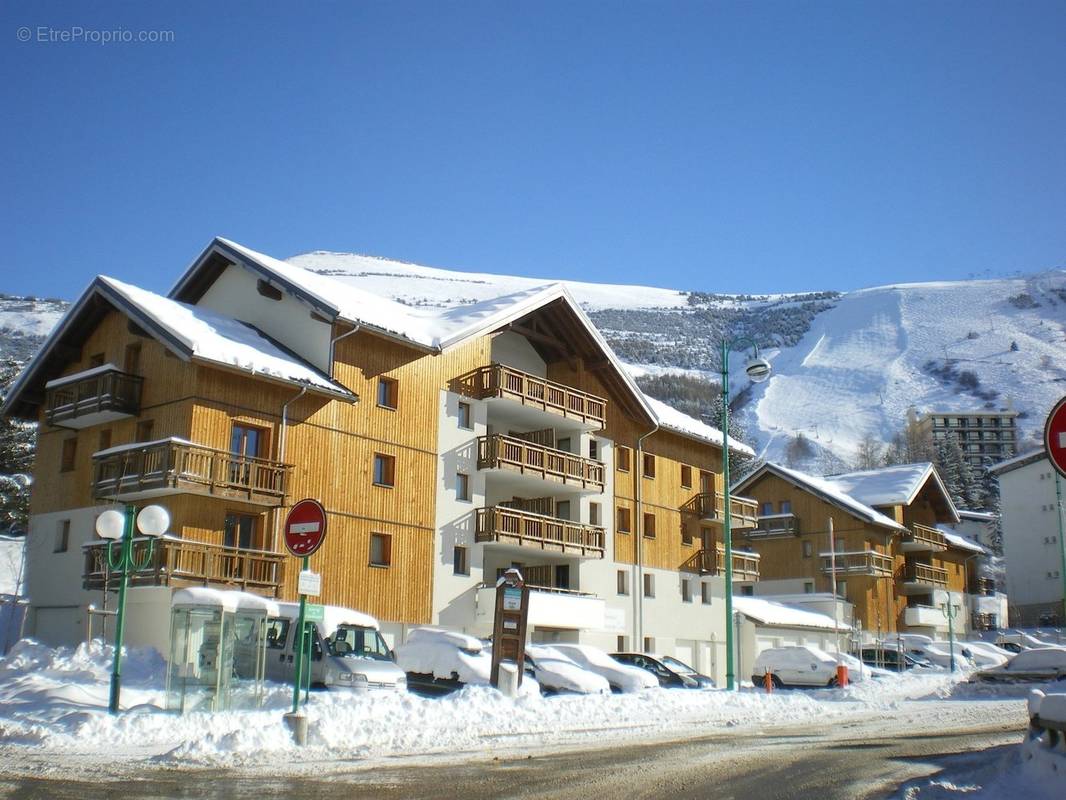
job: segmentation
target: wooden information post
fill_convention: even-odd
[[[493,631],[493,642],[491,672],[491,682],[494,687],[499,688],[500,662],[507,661],[514,663],[517,670],[517,685],[521,686],[523,675],[529,596],[529,590],[525,585],[521,573],[513,568],[507,570],[497,583],[495,611]]]

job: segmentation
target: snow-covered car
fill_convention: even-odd
[[[409,689],[421,694],[440,695],[455,691],[466,685],[491,685],[491,655],[480,640],[467,634],[429,627],[411,629],[405,643],[395,649],[396,664],[406,673]],[[526,676],[520,690],[522,694],[539,694],[538,682]]]
[[[884,669],[895,673],[917,669],[921,671],[933,668],[930,662],[914,656],[895,648],[876,645],[870,645],[862,648],[860,652],[862,662],[869,667]]]
[[[769,648],[758,654],[752,669],[752,682],[757,686],[762,685],[768,671],[771,675],[771,683],[775,688],[794,687],[837,687],[837,670],[838,662],[836,658],[816,647],[807,645]]]
[[[1000,634],[996,639],[994,644],[1002,649],[1015,653],[1019,653],[1023,650],[1033,648],[1039,648],[1047,646],[1046,642],[1030,634],[1020,631],[1013,631]]]
[[[659,680],[646,670],[619,662],[604,651],[589,645],[577,644],[553,644],[552,648],[561,652],[583,668],[599,674],[607,680],[613,690],[621,692],[634,692],[649,688],[659,687]]]
[[[970,678],[971,682],[992,683],[1039,683],[1066,680],[1066,648],[1060,647],[1028,648],[1012,657],[1007,663],[1001,666],[976,672]]]
[[[952,663],[952,647],[950,642],[933,641],[930,637],[914,635],[902,635],[898,638],[903,641],[903,648],[906,654],[925,661],[938,668],[949,669]],[[963,646],[961,642],[956,642],[954,646],[954,661],[957,669],[967,669],[973,667],[973,662],[963,651]],[[889,648],[896,646],[895,640],[889,640],[884,643]]]
[[[832,655],[848,668],[848,681],[852,683],[859,683],[871,678],[877,678],[896,677],[896,672],[863,663],[860,659],[853,655],[845,653],[840,653]]]
[[[610,657],[623,664],[630,665],[645,670],[655,677],[662,688],[679,688],[692,689],[713,688],[713,681],[708,688],[702,684],[694,677],[678,671],[665,663],[661,656],[638,653],[611,653]]]
[[[1004,665],[1014,654],[995,645],[981,641],[967,641],[962,643],[964,650],[974,662],[978,668],[991,668]]]
[[[584,668],[566,655],[553,647],[528,645],[525,651],[525,664],[532,668],[534,676],[542,688],[554,692],[567,692],[583,694],[610,694],[611,688],[607,679],[593,671]]]

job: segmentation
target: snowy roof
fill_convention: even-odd
[[[1046,451],[1043,447],[1039,447],[1018,455],[989,467],[989,472],[997,475],[1009,472],[1047,458]]]
[[[721,431],[698,420],[650,396],[644,395],[645,402],[649,405],[660,428],[711,443],[721,447],[723,442],[723,435]],[[747,445],[730,436],[729,445],[732,450],[754,456],[754,451]]]
[[[775,601],[749,596],[734,596],[733,603],[737,611],[766,625],[808,628],[850,630],[850,626],[842,621],[836,623],[831,616]]]
[[[956,509],[960,519],[967,519],[977,521],[993,522],[997,516],[994,512],[975,511],[962,509]]]
[[[379,630],[379,623],[375,618],[366,613],[344,607],[329,605],[323,605],[323,621],[315,623],[322,638],[328,638],[342,625],[349,625],[369,628]],[[299,614],[299,603],[291,603],[283,602],[278,604],[279,614],[292,619],[297,619]]]
[[[988,553],[985,548],[971,539],[960,535],[945,526],[937,526],[937,528],[944,536],[948,544],[953,547],[977,553]]]
[[[201,606],[215,608],[230,612],[243,611],[258,611],[267,616],[278,616],[279,605],[276,601],[254,594],[232,590],[223,590],[207,587],[191,587],[178,590],[172,595],[171,602],[172,607],[183,606]]]
[[[764,474],[771,473],[802,488],[806,488],[826,501],[868,522],[897,531],[903,531],[907,529],[885,515],[841,490],[835,483],[827,479],[817,477],[773,463],[767,463],[733,487],[736,492],[744,491]]]
[[[834,484],[843,492],[870,506],[910,505],[929,479],[933,479],[944,499],[952,517],[957,521],[958,517],[953,503],[939,475],[931,463],[921,463],[897,465],[876,469],[826,476],[825,480]]]
[[[52,388],[80,381],[90,377],[114,371],[120,371],[118,367],[111,363],[106,363],[102,365],[75,373],[50,380],[45,383],[45,388]]]
[[[91,453],[93,458],[100,458],[126,451],[145,449],[171,443],[183,445],[190,445],[194,443],[181,437],[166,437],[164,438],[150,441],[134,442],[118,445]]]

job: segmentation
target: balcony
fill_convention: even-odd
[[[893,577],[893,561],[892,557],[870,550],[847,552],[821,553],[822,573],[848,576]]]
[[[980,612],[972,614],[972,628],[976,630],[993,630],[997,629],[998,625],[997,615],[993,613],[986,613]]]
[[[603,398],[500,364],[493,364],[478,369],[460,379],[460,389],[463,393],[478,399],[500,399],[512,401],[523,407],[577,421],[590,430],[599,430],[605,427],[607,401]]]
[[[904,614],[904,624],[908,627],[947,627],[947,619],[945,615],[939,608],[922,605],[916,605],[906,607]]]
[[[913,563],[907,565],[903,574],[903,579],[897,588],[900,593],[906,595],[929,594],[938,589],[945,589],[947,585],[947,569],[919,563]]]
[[[130,574],[129,585],[134,587],[155,586],[204,586],[229,587],[272,597],[277,597],[281,584],[284,555],[262,551],[244,550],[177,538],[164,537],[155,541],[151,558],[146,567]],[[87,590],[117,589],[118,575],[109,568],[106,542],[95,542],[84,547],[85,565],[82,587]],[[149,540],[139,538],[134,540],[134,557],[142,560]]]
[[[794,514],[788,513],[765,515],[757,517],[756,527],[747,530],[743,535],[748,539],[782,537],[799,535],[799,520]]]
[[[123,372],[113,365],[108,364],[48,382],[46,388],[45,415],[48,425],[77,429],[134,416],[139,413],[143,379],[139,376]]]
[[[912,524],[909,530],[901,534],[901,552],[939,552],[947,549],[946,538],[942,533],[934,528],[918,524]]]
[[[697,573],[701,575],[725,575],[725,548],[723,543],[717,543],[713,551],[709,549],[700,549],[681,566],[683,570]],[[760,576],[759,568],[760,560],[759,554],[734,549],[732,553],[732,576],[734,582],[745,582],[758,581]]]
[[[974,577],[971,582],[971,589],[970,593],[974,595],[987,596],[994,596],[996,593],[996,583],[993,578],[985,577]]]
[[[292,467],[278,462],[244,456],[192,443],[181,439],[172,438],[152,442],[132,444],[101,451],[93,455],[92,491],[95,498],[113,500],[123,502],[171,494],[199,494],[277,508],[284,503],[287,472]]]
[[[498,469],[511,471],[540,481],[547,480],[574,486],[587,490],[603,492],[605,477],[604,463],[553,448],[509,436],[495,434],[478,438],[478,469]]]
[[[605,601],[595,595],[572,591],[548,590],[530,586],[527,624],[531,627],[538,626],[558,629],[603,631],[607,626]],[[483,585],[477,590],[475,622],[479,630],[488,632],[492,629],[495,606],[495,586]]]
[[[588,558],[604,558],[605,532],[603,528],[500,506],[493,507],[477,509],[475,535],[475,542],[511,545],[525,549],[530,548]]]
[[[724,524],[724,494],[717,492],[704,492],[694,496],[682,509],[695,513],[704,521],[717,524]],[[730,515],[731,529],[753,528],[757,526],[757,517],[758,506],[755,500],[743,497],[731,496],[730,501],[731,514]]]

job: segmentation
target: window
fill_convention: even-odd
[[[61,460],[60,471],[64,472],[71,471],[75,468],[75,464],[77,449],[77,437],[72,437],[64,440],[62,444]]]
[[[627,571],[623,570],[618,570],[616,574],[617,586],[617,595],[629,595],[629,575]]]
[[[598,526],[601,524],[601,504],[597,502],[589,502],[589,522],[591,525]]]
[[[456,473],[456,497],[458,501],[464,501],[469,502],[471,498],[470,496],[469,475],[462,473]]]
[[[599,450],[598,441],[592,437],[589,441],[589,458],[594,460],[598,460],[599,456]]]
[[[705,582],[701,582],[701,604],[708,605],[712,604],[712,594],[711,585]]]
[[[105,450],[111,447],[112,439],[112,432],[110,428],[100,430],[98,436],[98,444],[97,451]]]
[[[561,500],[556,502],[555,507],[555,512],[554,516],[559,519],[567,520],[571,520],[571,504],[569,500]]]
[[[571,452],[571,437],[565,437],[563,438],[559,438],[556,443],[555,448],[556,449],[566,452]]]
[[[804,558],[808,558],[812,556],[813,551],[813,547],[812,543],[808,541],[804,541],[802,544],[802,553]]]
[[[392,410],[397,409],[398,382],[394,379],[384,377],[380,377],[378,381],[377,394],[377,406]]]
[[[760,514],[764,516],[771,515],[773,514],[773,502],[765,502],[761,504]]]
[[[370,538],[370,566],[387,567],[391,565],[391,536],[387,534],[377,533],[371,533]]]
[[[378,486],[391,487],[395,486],[395,457],[385,454],[375,453],[373,465],[373,483]]]
[[[692,484],[692,468],[687,465],[681,465],[681,486],[684,488],[691,488]]]
[[[135,442],[144,442],[151,441],[153,432],[154,424],[154,420],[142,420],[137,423],[135,431]]]
[[[842,598],[847,599],[847,581],[841,580],[837,580],[837,592],[838,596]]]
[[[791,502],[788,500],[784,500],[779,502],[780,514],[786,514],[791,513]]]
[[[617,530],[621,533],[627,533],[631,532],[631,511],[627,508],[617,508]]]
[[[654,575],[646,573],[643,576],[643,596],[646,598],[654,598],[655,594],[654,591]]]
[[[284,617],[281,617],[268,620],[266,630],[266,649],[284,649],[286,645],[288,636],[289,629],[291,624],[289,619]]]
[[[624,446],[617,446],[617,456],[616,461],[617,469],[623,471],[629,471],[631,467],[631,449]]]
[[[251,515],[232,513],[227,513],[224,524],[224,546],[228,548],[247,549],[252,549],[256,530],[257,517]]]
[[[105,362],[105,353],[98,353],[90,356],[89,363],[89,367],[92,368],[103,366]]]
[[[804,582],[804,593],[809,594],[814,593],[814,582]]]
[[[842,537],[837,537],[834,539],[835,545],[835,549],[837,553],[845,552],[845,539]]]
[[[571,588],[570,579],[570,565],[566,564],[557,564],[554,569],[554,578],[555,580],[554,587],[559,589],[568,590]]]
[[[458,428],[470,430],[472,428],[471,417],[471,407],[469,403],[463,402],[458,402]]]
[[[259,279],[256,286],[258,294],[269,299],[276,301],[280,301],[282,298],[282,293],[280,289],[271,285],[267,280]]]
[[[692,532],[689,526],[683,523],[682,528],[682,545],[684,546],[691,547],[693,542],[693,537]]]
[[[69,544],[70,520],[62,520],[58,522],[54,544],[53,553],[59,553],[67,552]]]
[[[740,586],[740,594],[743,596],[753,596],[754,592],[753,590],[753,586],[750,585]]]
[[[681,598],[683,603],[692,603],[691,585],[689,579],[681,579]]]
[[[627,649],[627,637],[623,635],[618,635],[616,641],[617,652],[625,652]]]
[[[141,347],[141,343],[134,343],[126,346],[124,356],[124,371],[128,373],[135,374],[139,373],[140,369]]]
[[[654,652],[655,647],[654,646],[655,642],[653,637],[643,637],[643,651],[646,653],[650,653]]]
[[[643,518],[643,535],[648,538],[654,538],[656,534],[655,516],[654,513],[644,513]]]
[[[643,456],[643,469],[642,473],[644,477],[654,479],[656,466],[655,465],[655,455],[646,453]]]
[[[453,574],[458,575],[469,575],[468,555],[467,548],[463,546],[453,546]]]

